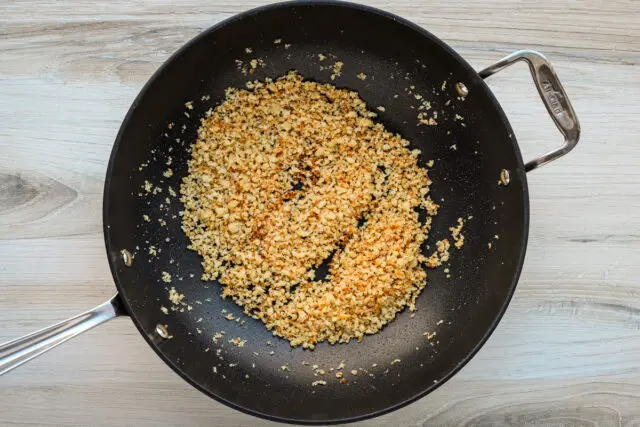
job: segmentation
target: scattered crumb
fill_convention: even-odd
[[[318,54],[318,57],[319,61],[324,61],[326,58],[326,56],[322,54]]]
[[[417,117],[418,119],[418,125],[422,125],[435,126],[438,124],[434,117],[429,117],[427,112],[420,112]]]
[[[172,278],[171,274],[165,271],[164,270],[161,274],[162,281],[166,283],[170,283],[172,279]]]
[[[444,321],[445,320],[440,319],[442,320],[439,320],[436,324],[437,326],[441,325]]]
[[[252,49],[251,47],[247,47],[246,49],[245,47],[245,53],[250,54],[254,51]]]
[[[149,216],[145,214],[145,215],[142,216],[144,221],[149,222],[150,222],[150,220]]]
[[[376,110],[383,112],[387,111],[386,110],[384,106],[379,106],[375,108],[378,109]]]
[[[344,64],[342,61],[338,61],[334,63],[333,68],[333,72],[330,77],[332,79],[330,80],[335,80],[335,78],[340,76]]]
[[[343,373],[342,371],[338,371],[337,373],[336,371],[336,375],[335,373],[336,378],[341,378],[343,377]]]
[[[392,361],[391,364],[391,365],[395,365],[396,363],[400,363],[401,361],[400,359],[396,359]]]
[[[354,369],[355,370],[352,370],[350,371],[352,375],[357,375],[358,373],[358,371]]]
[[[275,44],[279,44],[283,41],[280,39],[275,39],[273,43]]]
[[[237,337],[237,338],[229,340],[228,342],[238,347],[244,347],[247,341],[246,340],[242,340],[241,337]]]
[[[290,369],[287,365],[283,365],[279,368],[283,371],[290,371]]]
[[[176,291],[174,287],[172,287],[169,291],[169,299],[173,304],[177,305],[181,303],[185,296]]]
[[[238,70],[240,70],[243,75],[251,74],[255,73],[257,68],[262,68],[266,65],[264,61],[260,58],[255,58],[245,62],[241,60],[236,60],[235,62]],[[212,109],[211,112],[207,112],[205,116],[210,117],[213,113]],[[227,95],[230,93],[228,88]]]
[[[173,172],[171,168],[168,168],[163,174],[164,177],[169,178],[172,176],[173,176]]]
[[[168,309],[166,307],[162,306],[160,308],[161,310],[165,315],[168,314]]]
[[[193,110],[193,102],[191,101],[189,101],[184,104],[187,109],[192,110]]]
[[[449,230],[450,230],[452,234],[451,234],[454,241],[454,245],[457,249],[461,249],[464,244],[464,236],[461,232],[462,229],[464,225],[464,221],[460,216],[457,221],[458,221],[458,225],[455,227],[450,227]]]
[[[360,72],[357,76],[359,79],[364,81],[367,77],[367,75],[362,72]]]
[[[319,380],[312,382],[312,386],[322,385],[326,385],[327,384],[326,381],[322,380]]]
[[[447,262],[450,256],[449,252],[450,244],[447,238],[436,242],[436,246],[437,250],[427,259],[426,265],[430,268],[434,268],[440,266],[443,262]]]
[[[455,151],[457,150],[457,146],[456,144],[452,144],[450,147],[450,149]]]

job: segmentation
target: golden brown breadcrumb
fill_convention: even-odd
[[[457,249],[461,249],[464,244],[464,236],[461,232],[464,225],[464,221],[461,217],[456,221],[458,221],[458,225],[454,227],[450,227],[449,230],[451,231],[453,240],[455,241],[454,245]]]
[[[189,173],[181,185],[181,200],[184,204],[183,229],[191,241],[190,247],[203,257],[204,280],[219,279],[224,286],[223,297],[231,297],[249,315],[262,321],[276,335],[288,339],[292,345],[312,348],[320,341],[343,342],[377,332],[405,307],[415,310],[415,300],[426,284],[425,266],[436,266],[448,259],[449,241],[438,242],[437,259],[425,258],[420,251],[438,207],[429,197],[430,180],[425,169],[417,166],[419,151],[407,148],[410,143],[372,120],[375,116],[356,93],[329,85],[306,81],[297,73],[292,72],[276,81],[252,82],[251,90],[227,89],[226,100],[203,118],[189,164]],[[316,277],[316,268],[331,256],[327,276],[323,281]],[[429,215],[423,224],[418,219],[417,209],[424,209]],[[341,63],[336,63],[333,73],[340,74]]]

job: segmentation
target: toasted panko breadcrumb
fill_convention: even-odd
[[[464,244],[464,236],[461,232],[464,225],[464,221],[460,216],[457,221],[458,221],[458,225],[454,227],[450,227],[449,230],[451,231],[453,240],[455,241],[454,245],[457,249],[461,249]]]
[[[166,283],[170,283],[172,279],[172,277],[170,273],[164,271],[160,274],[162,274],[161,279],[162,277],[162,281]]]
[[[219,279],[223,286],[223,297],[231,297],[249,315],[262,321],[276,335],[288,339],[292,345],[312,348],[320,341],[343,342],[377,332],[404,308],[415,309],[415,300],[427,283],[424,267],[431,263],[420,251],[432,223],[429,215],[423,224],[418,219],[417,209],[423,209],[430,215],[436,215],[438,206],[428,197],[430,181],[426,171],[417,165],[419,150],[408,150],[408,142],[371,120],[375,116],[356,93],[326,84],[304,81],[299,74],[292,72],[278,80],[252,83],[252,90],[228,89],[226,100],[203,119],[189,164],[189,173],[181,185],[181,200],[184,204],[183,229],[192,242],[190,248],[202,255],[205,280]],[[315,269],[331,256],[328,276],[323,281],[316,278]],[[438,266],[449,255],[447,242],[436,252]]]
[[[448,239],[444,239],[436,242],[436,246],[437,250],[428,258],[426,262],[426,266],[430,268],[434,268],[438,267],[449,260],[450,254],[449,252],[450,244]]]

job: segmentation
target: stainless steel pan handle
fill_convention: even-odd
[[[125,314],[117,294],[110,300],[88,311],[54,325],[6,343],[0,345],[0,376],[72,338],[90,329],[116,317]]]
[[[520,60],[527,62],[537,89],[545,106],[564,138],[564,142],[562,146],[530,161],[524,165],[527,172],[552,161],[566,154],[574,148],[578,142],[580,135],[580,124],[567,95],[560,81],[551,64],[543,54],[532,50],[519,50],[479,72],[480,76],[484,79]]]

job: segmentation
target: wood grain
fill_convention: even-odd
[[[531,218],[530,242],[522,278],[508,312],[487,345],[455,378],[426,398],[395,413],[360,424],[369,426],[390,425],[626,425],[640,425],[640,152],[640,1],[452,1],[444,3],[394,0],[369,3],[413,20],[447,41],[478,69],[518,48],[535,48],[551,58],[582,122],[583,136],[577,149],[563,159],[530,174]],[[101,231],[102,186],[111,144],[128,107],[150,74],[177,48],[200,31],[229,16],[263,3],[251,0],[205,2],[190,0],[179,3],[148,1],[95,2],[75,0],[65,2],[4,0],[0,5],[0,218],[0,341],[9,340],[103,302],[115,292],[105,257]],[[251,426],[270,424],[224,407],[192,389],[159,360],[127,319],[118,319],[80,337],[0,379],[0,425],[182,425]],[[526,159],[556,146],[561,139],[545,111],[524,67],[514,67],[491,78],[490,84],[508,114]]]

